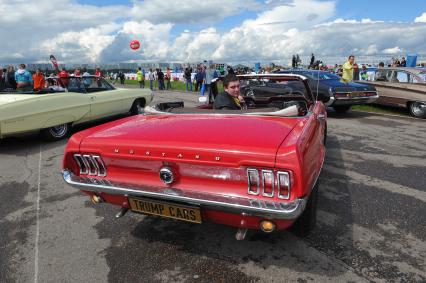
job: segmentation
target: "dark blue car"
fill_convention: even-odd
[[[342,82],[340,77],[334,74],[325,71],[311,70],[285,70],[274,72],[277,73],[286,73],[303,75],[307,77],[309,81],[309,85],[313,94],[318,96],[318,99],[322,101],[326,106],[330,106],[334,108],[336,112],[342,113],[348,111],[352,105],[372,103],[377,100],[379,96],[374,86],[371,86],[356,82],[352,82],[348,83]],[[251,96],[256,101],[256,92],[261,96],[262,91],[255,85],[250,86],[245,88],[242,94],[246,96]]]

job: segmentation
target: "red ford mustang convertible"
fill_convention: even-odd
[[[163,103],[157,108],[147,107],[144,114],[122,119],[76,133],[70,138],[65,151],[62,174],[66,183],[88,194],[93,203],[110,203],[120,207],[117,217],[121,217],[129,210],[134,212],[198,223],[209,221],[237,228],[236,239],[243,239],[248,228],[269,232],[285,229],[293,225],[301,235],[308,234],[315,225],[318,181],[325,155],[326,113],[324,105],[313,96],[305,76],[291,74],[240,75],[241,85],[250,80],[267,81],[269,86],[273,83],[284,92],[275,98],[273,107],[238,110],[222,110],[191,108],[176,108],[176,104]]]

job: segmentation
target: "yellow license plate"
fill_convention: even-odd
[[[137,212],[154,215],[186,221],[191,222],[198,223],[202,223],[200,208],[196,207],[187,206],[181,205],[177,205],[164,202],[140,198],[135,198],[129,197],[130,210]]]

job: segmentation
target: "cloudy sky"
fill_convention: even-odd
[[[352,1],[346,0],[190,0],[179,1],[159,0],[12,0],[0,0],[0,34],[1,42],[0,63],[47,62],[50,54],[54,54],[61,63],[97,63],[161,61],[196,62],[202,60],[211,60],[224,62],[284,60],[296,53],[307,56],[312,52],[318,57],[357,55],[397,55],[409,53],[426,54],[426,0],[391,0],[385,1],[363,0]],[[135,52],[129,48],[129,42],[134,39],[141,41],[141,48]]]

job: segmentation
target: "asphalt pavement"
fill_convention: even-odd
[[[61,162],[66,141],[46,143],[36,135],[0,140],[0,282],[229,282],[426,282],[426,120],[354,112],[339,115],[329,110],[326,160],[320,179],[318,225],[307,238],[300,238],[289,231],[266,234],[250,231],[244,241],[235,241],[236,229],[210,223],[199,225],[130,213],[119,219],[115,219],[118,208],[107,204],[93,205],[86,196],[65,184],[60,175]],[[155,101],[172,101],[181,100],[188,106],[196,105],[197,95],[192,92],[155,92]]]

